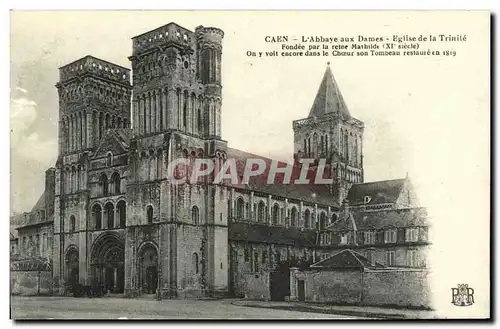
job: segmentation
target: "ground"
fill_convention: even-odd
[[[101,298],[43,297],[11,297],[11,319],[121,319],[243,319],[360,319],[360,317],[341,315],[327,314],[252,307],[234,305],[235,300],[168,300],[156,301],[152,297],[137,299],[131,299],[107,297]]]

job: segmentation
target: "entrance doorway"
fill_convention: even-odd
[[[123,293],[124,289],[124,245],[122,241],[113,234],[105,233],[99,237],[94,244],[91,261],[92,261],[92,272],[94,280],[94,284],[105,292],[118,293]]]
[[[158,287],[158,261],[157,252],[156,248],[152,245],[145,245],[139,254],[139,264],[140,268],[139,273],[139,289],[142,293],[149,294],[155,294]]]
[[[298,300],[301,301],[305,301],[305,281],[303,280],[298,280],[297,282],[298,296]]]
[[[154,294],[158,285],[157,268],[158,267],[153,266],[149,266],[146,270],[146,293],[149,294]]]
[[[78,250],[75,246],[74,248],[69,249],[66,255],[66,259],[67,277],[66,277],[68,288],[70,291],[74,292],[76,287],[79,283],[79,259]]]

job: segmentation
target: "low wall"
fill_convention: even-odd
[[[270,300],[270,286],[269,273],[266,272],[262,273],[250,273],[241,275],[243,291],[245,298],[249,299]]]
[[[338,270],[292,271],[291,275],[290,300],[298,300],[298,280],[305,280],[305,301],[310,302],[320,302],[336,304],[347,304],[412,308],[431,308],[431,296],[428,284],[428,271],[421,269],[395,269],[373,270],[364,269],[366,271],[354,270]]]
[[[39,295],[52,295],[53,289],[52,271],[10,271],[10,284],[11,294],[14,295],[30,296]]]
[[[428,271],[422,270],[378,270],[376,271],[368,271],[364,273],[363,298],[362,303],[369,305],[395,305],[403,307],[431,308],[431,296],[428,284]]]
[[[361,279],[361,272],[348,270],[349,271],[322,271],[306,272],[305,279],[305,301],[337,303],[355,304],[360,302],[362,288]]]

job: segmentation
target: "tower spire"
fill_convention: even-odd
[[[343,117],[350,117],[350,114],[339,88],[336,82],[330,67],[330,62],[327,62],[327,66],[322,80],[308,117],[321,117],[328,113],[336,112],[340,112]]]

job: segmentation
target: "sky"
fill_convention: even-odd
[[[308,115],[328,61],[351,114],[365,123],[364,150],[365,180],[370,181],[404,177],[408,172],[415,185],[425,188],[442,181],[449,173],[447,166],[456,165],[465,154],[457,150],[470,142],[465,133],[468,120],[477,120],[485,129],[484,115],[476,112],[478,98],[485,101],[486,93],[469,94],[469,88],[487,84],[476,72],[482,68],[481,63],[470,63],[471,47],[464,47],[456,58],[386,57],[359,58],[355,57],[252,58],[246,55],[247,51],[267,51],[279,49],[279,44],[266,43],[263,38],[276,35],[313,36],[383,36],[436,33],[433,25],[443,19],[437,15],[417,15],[353,12],[334,13],[316,12],[289,12],[277,14],[272,12],[132,12],[14,12],[11,17],[11,168],[12,211],[28,211],[43,191],[45,170],[56,163],[57,149],[58,100],[55,85],[58,80],[58,67],[89,54],[128,67],[132,48],[132,37],[173,21],[191,30],[199,25],[219,27],[225,31],[223,54],[223,73],[222,137],[229,142],[229,146],[280,160],[291,160],[293,151],[292,121]],[[458,13],[445,25],[439,23],[439,33],[467,33]]]

